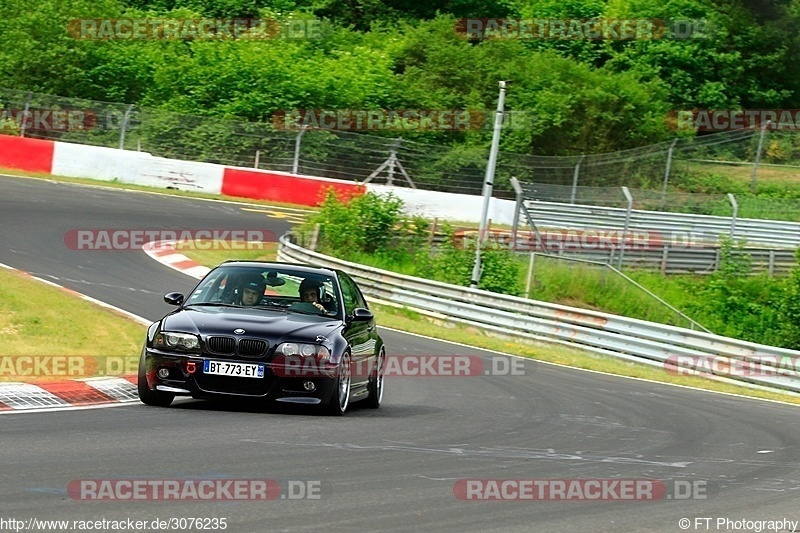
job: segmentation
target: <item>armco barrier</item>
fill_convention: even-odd
[[[690,235],[699,240],[715,241],[722,235],[732,236],[734,240],[745,239],[748,244],[760,244],[772,247],[783,247],[792,248],[800,246],[800,223],[783,221],[740,218],[734,219],[729,217],[637,210],[631,210],[628,226],[629,230],[659,231],[662,235]],[[558,203],[526,200],[525,206],[534,222],[542,227],[586,229],[624,229],[626,220],[626,210],[619,208]]]
[[[340,269],[349,273],[359,284],[367,296],[442,316],[451,321],[514,337],[559,343],[665,368],[667,362],[678,356],[692,358],[721,358],[755,363],[767,357],[788,358],[793,361],[800,361],[800,351],[784,349],[666,325],[463,287],[402,275],[348,262],[305,249],[291,242],[289,234],[279,238],[278,260],[303,263]],[[711,376],[724,379],[731,377],[740,382],[799,393],[800,381],[790,376],[749,375],[731,376],[717,372],[712,368],[699,368]]]
[[[721,252],[719,247],[692,247],[664,245],[660,248],[644,250],[640,249],[626,250],[622,266],[635,268],[657,270],[664,274],[701,274],[712,273],[718,270],[721,260]],[[745,246],[732,252],[734,256],[748,256],[752,273],[767,273],[771,275],[790,272],[798,264],[793,250]],[[548,257],[539,252],[540,257],[580,259],[616,265],[620,250],[580,249],[565,247],[555,250],[550,249]]]

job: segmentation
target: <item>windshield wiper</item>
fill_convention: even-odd
[[[242,307],[235,304],[231,304],[219,302],[199,302],[197,303],[185,304],[184,307],[197,306],[212,306],[233,307]]]
[[[288,308],[280,306],[266,305],[258,305],[254,306],[247,306],[250,308],[275,311],[287,312]]]

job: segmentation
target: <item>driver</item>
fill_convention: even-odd
[[[246,276],[240,286],[241,290],[241,305],[246,306],[252,306],[258,304],[264,294],[266,286],[266,282],[261,274],[252,274]]]

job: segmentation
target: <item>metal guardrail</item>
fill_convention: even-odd
[[[625,224],[628,211],[621,208],[538,201],[527,199],[523,202],[531,218],[541,227],[566,228],[594,230],[599,228],[651,232],[660,232],[662,238],[667,242],[688,237],[714,242],[721,236],[728,236],[735,240],[743,239],[749,244],[759,244],[771,247],[795,248],[800,246],[800,223],[770,220],[723,217],[719,216],[639,210],[631,210],[627,228]]]
[[[712,273],[719,269],[720,261],[720,247],[689,247],[665,245],[661,248],[649,249],[627,249],[622,262],[623,267],[641,268],[657,270],[664,274],[699,274]],[[743,247],[733,251],[733,255],[746,255],[750,257],[751,269],[753,273],[767,272],[771,275],[790,272],[797,264],[793,251],[750,247]],[[564,245],[555,249],[551,248],[548,254],[537,254],[544,258],[572,258],[583,259],[611,265],[616,263],[619,250],[575,249]]]
[[[533,253],[553,258],[581,259],[610,265],[615,264],[627,267],[658,270],[663,274],[702,274],[715,272],[720,267],[721,251],[718,243],[699,240],[696,235],[663,234],[655,230],[644,231],[634,228],[626,232],[624,252],[621,243],[623,231],[612,228],[544,228],[550,221],[541,221],[537,226],[538,232],[528,231],[491,230],[487,232],[486,239],[503,244],[520,253]],[[735,247],[731,252],[733,256],[748,256],[752,273],[766,272],[770,275],[789,272],[798,264],[793,249],[745,245]],[[474,229],[457,230],[455,237],[464,241],[477,238],[478,231]],[[429,241],[433,244],[441,244],[447,236],[443,234],[437,234]],[[618,233],[612,240],[606,236],[610,233]],[[604,233],[606,240],[598,235]]]
[[[693,367],[696,371],[721,379],[733,378],[740,383],[800,393],[800,381],[786,375],[770,375],[770,367],[762,365],[767,360],[800,362],[800,351],[791,350],[753,343],[702,332],[587,310],[532,300],[407,276],[352,263],[305,249],[291,242],[288,234],[279,239],[278,260],[310,264],[344,270],[358,282],[366,296],[395,303],[430,314],[436,314],[456,323],[466,324],[516,338],[559,343],[621,358],[662,367],[667,371],[681,356],[686,361],[708,362],[713,361],[720,364]],[[738,361],[758,370],[731,376],[724,371],[725,365]]]

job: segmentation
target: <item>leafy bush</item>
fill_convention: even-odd
[[[381,265],[389,269],[457,285],[469,286],[475,257],[475,243],[459,239],[448,225],[444,225],[446,237],[443,243],[433,248],[427,241],[429,223],[420,216],[407,217],[403,215],[403,201],[391,194],[379,195],[370,192],[351,198],[341,198],[330,188],[321,205],[321,210],[307,220],[300,230],[307,235],[318,223],[320,227],[318,247],[322,252],[345,259]],[[514,253],[498,243],[489,242],[482,247],[482,275],[478,287],[488,291],[517,295],[522,293],[519,271],[521,266]]]
[[[312,231],[317,223],[321,228],[319,246],[321,251],[346,259],[360,253],[385,255],[389,257],[395,256],[403,250],[410,252],[424,236],[428,223],[421,217],[404,218],[402,210],[403,201],[393,194],[381,195],[369,192],[349,198],[340,196],[331,187],[326,193],[319,212],[309,217],[300,230],[306,232]]]
[[[800,248],[795,252],[795,256],[798,261],[799,265],[794,268],[784,285],[778,307],[780,323],[779,340],[779,345],[796,349],[800,349]]]

